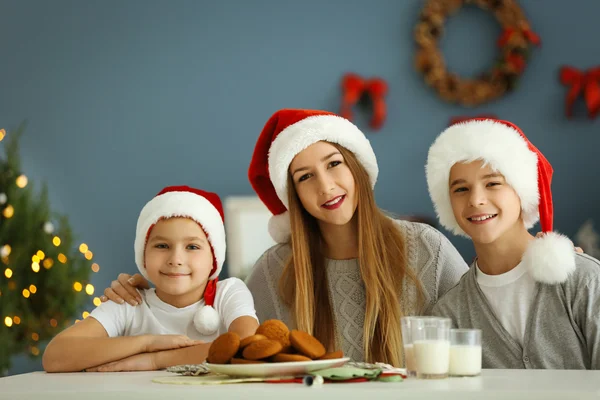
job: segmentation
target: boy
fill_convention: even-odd
[[[469,237],[473,242],[477,257],[470,269],[453,288],[434,306],[433,314],[451,318],[455,327],[483,329],[483,368],[600,369],[600,263],[592,257],[576,253],[569,239],[552,231],[552,201],[550,187],[553,169],[541,152],[530,143],[518,127],[508,122],[488,119],[474,119],[448,127],[435,141],[429,151],[426,170],[429,191],[441,224],[456,234]],[[539,220],[544,234],[536,239],[528,231]]]
[[[138,306],[108,302],[101,304],[84,320],[68,328],[55,337],[46,348],[43,358],[44,369],[49,372],[154,370],[180,364],[196,364],[205,361],[211,341],[222,333],[233,330],[243,338],[253,334],[258,326],[252,295],[240,279],[230,278],[217,283],[225,255],[225,235],[221,201],[216,194],[182,186],[166,187],[144,207],[138,219],[134,249],[136,263],[141,273],[154,284],[156,288],[141,292],[142,304]]]

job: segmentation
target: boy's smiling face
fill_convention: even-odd
[[[451,168],[449,182],[450,199],[454,215],[461,229],[477,244],[488,244],[492,243],[513,229],[523,225],[521,218],[521,200],[515,191],[505,180],[504,176],[493,169],[488,165],[484,165],[483,161],[478,160],[468,163],[457,163]]]
[[[211,271],[213,267],[213,256],[210,244],[203,230],[197,222],[188,218],[170,218],[161,220],[152,228],[145,248],[145,266],[149,277],[156,287],[156,294],[163,301],[177,307],[184,307],[199,301],[202,297]]]

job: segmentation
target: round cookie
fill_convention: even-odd
[[[263,322],[257,329],[255,334],[260,334],[265,336],[270,339],[279,341],[282,345],[283,349],[288,349],[291,345],[289,337],[289,330],[287,326],[280,320],[273,319]]]
[[[258,360],[270,357],[278,353],[282,350],[282,346],[280,342],[275,340],[267,339],[254,342],[248,345],[243,351],[243,357],[248,360]]]
[[[326,354],[326,350],[322,343],[321,343],[313,336],[305,332],[300,331],[296,330],[292,330],[289,335],[292,346],[300,353],[312,359],[318,359]]]
[[[214,340],[209,348],[207,360],[209,363],[220,364],[227,364],[238,351],[240,344],[240,338],[238,334],[233,332],[228,332],[221,335]]]
[[[293,362],[308,361],[312,361],[311,359],[305,356],[298,354],[291,354],[279,353],[272,357],[272,361],[275,362]]]
[[[241,358],[237,358],[235,357],[231,359],[231,364],[261,364],[266,363],[265,361],[255,360],[248,360]]]
[[[327,353],[318,359],[321,360],[336,359],[343,358],[344,356],[342,351],[340,350],[329,353]]]
[[[246,347],[250,344],[257,341],[262,340],[269,339],[265,336],[260,334],[254,334],[256,335],[249,336],[241,340],[240,345],[240,349],[242,349]]]

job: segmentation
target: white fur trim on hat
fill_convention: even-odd
[[[276,215],[271,216],[268,222],[268,230],[270,235],[276,243],[285,243],[289,242],[291,235],[291,223],[288,210],[282,214]]]
[[[219,328],[220,322],[220,318],[218,312],[211,306],[204,305],[201,309],[196,312],[194,316],[193,321],[195,327],[201,334],[205,336],[209,336],[215,333]]]
[[[226,247],[225,233],[223,220],[218,210],[206,198],[194,193],[182,191],[168,192],[155,197],[144,206],[138,219],[134,247],[136,264],[142,275],[148,280],[144,260],[144,253],[148,231],[152,225],[156,224],[161,218],[182,217],[188,217],[199,223],[207,235],[216,259],[217,270],[210,276],[209,280],[216,278],[221,270],[225,259]]]
[[[565,282],[574,271],[576,267],[574,244],[567,237],[554,232],[549,232],[540,237],[535,239],[529,244],[523,256],[522,261],[529,271],[531,275],[536,281],[547,284],[555,284]]]
[[[288,208],[287,178],[289,166],[296,155],[311,145],[320,141],[325,141],[339,144],[355,154],[358,160],[366,170],[373,188],[378,178],[378,169],[377,160],[369,141],[356,125],[346,119],[335,115],[318,115],[305,118],[283,129],[277,136],[270,147],[268,161],[270,178],[281,202]]]
[[[477,160],[482,160],[494,170],[504,175],[506,182],[512,186],[520,198],[524,224],[527,229],[531,228],[539,219],[539,195],[538,184],[537,155],[529,149],[527,142],[516,130],[502,123],[489,120],[468,121],[450,126],[442,132],[429,149],[426,170],[428,189],[441,225],[458,235],[466,236],[454,216],[450,200],[449,187],[449,180],[450,170],[454,164],[461,162],[468,163]]]

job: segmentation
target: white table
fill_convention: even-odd
[[[304,399],[316,400],[355,399],[370,400],[389,399],[434,399],[438,400],[499,399],[561,399],[591,399],[600,400],[600,371],[514,370],[484,370],[481,376],[473,378],[450,378],[442,380],[427,380],[408,379],[401,382],[387,383],[377,382],[325,384],[320,387],[309,387],[295,383],[285,384],[251,383],[209,386],[169,385],[150,382],[155,377],[175,375],[167,372],[89,373],[49,374],[37,372],[0,378],[0,399],[14,400],[29,399],[52,400],[56,399],[99,400],[146,400],[211,399],[215,400],[238,399],[280,399],[285,400]]]

